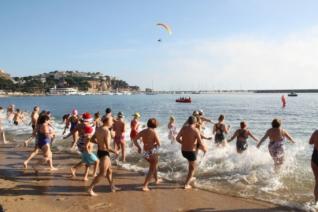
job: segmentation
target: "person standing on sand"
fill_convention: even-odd
[[[295,142],[292,137],[291,137],[287,131],[281,128],[281,121],[278,119],[274,119],[272,122],[272,128],[268,129],[264,136],[257,145],[258,149],[264,141],[265,141],[268,137],[270,141],[268,147],[269,152],[274,161],[275,170],[278,171],[284,161],[284,142],[285,138],[286,138],[293,143],[295,143]]]
[[[188,174],[184,187],[186,189],[190,189],[192,188],[190,184],[190,182],[195,172],[197,155],[197,150],[200,149],[205,153],[207,151],[201,140],[200,131],[196,128],[197,118],[194,116],[190,116],[187,121],[188,124],[182,127],[176,138],[177,142],[181,144],[182,155],[188,160],[189,166]]]
[[[70,128],[70,133],[66,136],[63,137],[64,140],[72,135],[72,144],[71,148],[74,149],[78,139],[78,133],[75,129],[78,124],[79,124],[79,120],[78,111],[75,109],[73,109],[71,114],[69,118],[66,120],[65,129],[64,127],[63,136],[66,132],[66,129],[69,128]]]
[[[117,116],[117,118],[114,122],[113,127],[114,133],[115,131],[114,142],[114,148],[116,152],[120,150],[121,150],[122,156],[122,157],[121,161],[124,162],[126,161],[126,157],[125,146],[126,142],[125,141],[125,137],[126,125],[124,119],[124,114],[121,112],[119,112]]]
[[[97,174],[97,170],[99,162],[99,161],[95,154],[92,153],[92,148],[90,140],[92,136],[93,132],[93,128],[91,125],[91,121],[92,123],[93,119],[90,113],[87,112],[82,115],[82,122],[77,125],[74,130],[75,131],[79,134],[79,138],[76,143],[79,151],[81,152],[81,161],[71,168],[71,172],[73,177],[76,177],[76,173],[77,169],[84,165],[85,165],[85,170],[84,179],[82,180],[86,181],[88,180],[89,168],[90,165],[94,164],[94,174],[92,175],[96,176]]]
[[[35,106],[32,113],[31,114],[31,121],[30,123],[32,127],[32,133],[31,137],[30,137],[25,141],[24,142],[25,147],[27,147],[29,142],[34,138],[34,133],[33,133],[35,129],[36,124],[39,117],[40,106],[39,108],[39,106]]]
[[[168,126],[169,133],[168,134],[168,138],[171,142],[171,144],[175,143],[177,134],[177,131],[175,121],[175,117],[171,116],[170,115]]]
[[[133,141],[137,135],[139,131],[139,120],[141,116],[140,113],[136,112],[137,113],[133,114],[133,118],[134,116],[133,120],[132,120],[130,125],[131,127],[130,137],[131,141],[131,146],[133,146]]]
[[[214,124],[213,129],[213,131],[215,143],[218,146],[222,146],[224,147],[227,143],[226,139],[224,134],[227,134],[229,131],[230,126],[229,125],[227,126],[224,121],[225,118],[224,115],[221,114],[218,119],[218,123]]]
[[[318,130],[315,130],[313,134],[312,134],[310,139],[309,142],[310,145],[314,145],[313,150],[313,152],[311,160],[311,165],[315,180],[314,192],[315,200],[315,204],[317,204],[318,200]]]
[[[7,144],[6,137],[5,138],[5,133],[3,123],[3,121],[5,117],[3,115],[3,107],[0,106],[0,133],[1,139],[4,144]]]
[[[49,124],[50,117],[46,114],[45,114],[41,116],[40,116],[38,120],[36,129],[37,137],[37,145],[39,149],[43,152],[44,160],[44,162],[48,163],[50,167],[50,170],[53,171],[57,170],[53,165],[52,152],[50,146],[51,141],[52,137],[52,134],[50,133]],[[40,160],[39,163],[33,167],[36,173],[37,171],[38,173],[37,167],[41,162]]]
[[[150,190],[148,186],[152,177],[154,177],[156,184],[158,184],[162,181],[158,177],[157,173],[159,156],[158,153],[160,145],[160,142],[159,137],[156,131],[155,130],[158,125],[158,121],[154,118],[152,118],[148,120],[147,124],[147,128],[138,133],[136,137],[133,141],[136,146],[138,149],[138,153],[141,153],[141,148],[137,140],[141,139],[144,145],[143,146],[144,151],[143,156],[147,161],[149,164],[149,170],[144,182],[142,190],[144,191],[148,191]]]
[[[107,117],[103,119],[103,126],[97,128],[95,134],[92,139],[93,142],[97,143],[98,147],[97,155],[100,161],[99,168],[99,173],[94,179],[88,189],[88,193],[92,196],[97,196],[97,195],[93,190],[96,185],[106,176],[111,188],[111,191],[114,192],[119,189],[113,184],[112,171],[112,167],[110,157],[110,152],[115,154],[119,154],[113,150],[110,146],[111,138],[111,133],[109,129],[113,124],[113,120],[111,117]]]
[[[252,133],[248,128],[247,130],[247,123],[244,121],[240,123],[240,129],[237,129],[235,133],[234,132],[233,136],[227,141],[230,142],[236,138],[237,140],[236,145],[237,153],[241,153],[245,151],[247,148],[248,147],[247,140],[249,137],[253,138],[256,142],[260,142],[259,141]]]

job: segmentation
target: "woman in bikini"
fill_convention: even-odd
[[[141,138],[144,145],[143,144],[143,149],[144,151],[143,156],[148,163],[149,161],[149,170],[144,182],[142,190],[144,191],[148,191],[150,190],[148,186],[148,185],[152,177],[153,177],[158,185],[161,181],[162,180],[158,179],[157,173],[158,163],[159,157],[158,152],[160,145],[159,137],[156,131],[155,130],[158,125],[158,121],[154,118],[152,118],[148,120],[147,124],[147,128],[138,133],[136,137],[133,141],[135,145],[136,145],[138,149],[138,153],[141,153],[141,148],[138,142],[136,141]]]
[[[237,140],[236,144],[237,152],[237,153],[241,153],[245,151],[247,148],[248,147],[247,140],[250,137],[254,139],[257,143],[259,141],[252,133],[248,128],[247,130],[247,123],[244,121],[240,123],[240,129],[236,130],[236,131],[233,135],[228,141],[229,142],[230,142],[236,138]]]
[[[281,121],[278,119],[274,119],[272,122],[272,128],[268,129],[264,136],[257,145],[258,149],[264,141],[265,141],[268,137],[270,141],[268,146],[269,152],[274,161],[275,168],[276,172],[280,168],[284,161],[284,142],[285,138],[286,138],[293,143],[295,143],[295,142],[292,137],[291,137],[287,131],[281,128]]]

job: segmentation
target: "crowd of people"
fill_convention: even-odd
[[[113,181],[112,172],[112,162],[109,154],[114,154],[116,159],[126,163],[126,130],[127,128],[124,114],[119,111],[115,118],[110,108],[107,108],[103,116],[98,112],[93,115],[87,112],[80,115],[76,109],[73,109],[71,113],[63,116],[63,122],[65,126],[63,133],[65,139],[72,137],[72,141],[71,148],[76,149],[81,153],[81,159],[71,169],[72,176],[76,176],[77,170],[81,167],[85,167],[84,181],[88,181],[89,169],[92,165],[94,178],[88,189],[88,193],[92,196],[98,195],[94,192],[94,187],[106,176],[112,191],[118,190]],[[295,142],[291,135],[281,126],[282,124],[279,119],[273,119],[271,123],[272,127],[268,129],[263,137],[259,140],[250,130],[246,121],[242,121],[238,129],[227,139],[230,129],[230,125],[226,124],[224,115],[220,115],[216,123],[204,115],[202,109],[191,114],[178,132],[175,117],[171,116],[167,125],[168,133],[168,138],[174,145],[177,141],[181,146],[181,154],[188,162],[188,173],[184,185],[184,189],[192,189],[191,182],[195,173],[198,152],[201,151],[205,154],[208,151],[207,146],[203,140],[213,140],[217,147],[224,148],[228,143],[236,139],[236,148],[238,154],[242,154],[248,147],[248,138],[250,137],[258,143],[256,145],[258,149],[264,141],[269,140],[268,149],[270,154],[273,159],[275,171],[278,171],[284,162],[284,143],[286,139],[295,144]],[[154,178],[156,185],[162,181],[158,177],[158,165],[161,145],[160,138],[156,130],[159,124],[156,118],[150,118],[147,122],[146,126],[141,127],[140,122],[141,114],[137,112],[132,115],[132,119],[130,125],[130,146],[135,146],[138,153],[142,153],[143,157],[149,164],[149,170],[146,176],[142,189],[144,191],[149,191],[149,183]],[[53,166],[53,160],[51,146],[56,136],[51,120],[51,113],[48,111],[41,111],[39,106],[35,106],[31,116],[32,135],[23,143],[27,146],[33,138],[35,141],[34,149],[29,156],[23,163],[26,169],[30,161],[41,151],[44,159],[32,166],[38,172],[38,166],[44,161],[52,172],[57,169]],[[311,137],[309,143],[314,145],[311,165],[316,181],[314,192],[315,200],[318,201],[318,131],[315,131]],[[22,112],[13,105],[9,105],[7,109],[7,120],[16,126],[25,123],[25,117]],[[0,117],[0,137],[3,142],[7,143],[4,127],[2,122],[6,117]],[[204,135],[205,123],[211,123],[213,126],[213,137]],[[94,145],[97,145],[97,154],[94,153]],[[0,113],[4,109],[0,107]]]

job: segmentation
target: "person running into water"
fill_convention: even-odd
[[[97,111],[94,115],[94,119],[93,126],[97,127],[101,127],[103,124],[101,120],[100,113],[98,112]]]
[[[103,126],[100,127],[96,129],[95,135],[93,136],[92,141],[97,143],[98,147],[97,155],[100,161],[99,168],[99,173],[94,179],[89,187],[88,192],[91,196],[97,196],[97,195],[94,191],[94,187],[106,176],[111,188],[111,191],[114,192],[119,189],[113,184],[112,171],[112,169],[110,157],[110,153],[113,153],[117,155],[117,151],[116,153],[110,146],[111,138],[111,133],[109,129],[113,124],[113,120],[111,117],[107,117],[103,119]]]
[[[314,145],[313,150],[311,161],[311,165],[315,180],[314,192],[315,200],[315,204],[317,204],[318,202],[318,130],[316,130],[311,136],[309,143],[310,145]]]
[[[175,143],[177,134],[177,131],[175,121],[175,117],[171,116],[170,115],[168,126],[169,133],[168,134],[168,138],[171,142],[171,144]]]
[[[185,182],[184,189],[188,189],[192,188],[190,184],[190,182],[195,172],[197,156],[197,151],[199,147],[205,153],[207,151],[201,140],[200,132],[196,127],[197,122],[197,118],[194,116],[190,116],[187,121],[188,124],[182,127],[177,136],[176,139],[181,145],[182,154],[184,158],[188,159],[188,174]]]
[[[130,125],[131,127],[130,137],[132,144],[131,142],[131,146],[133,146],[133,141],[137,135],[139,131],[139,120],[141,116],[140,113],[136,112],[137,113],[133,114],[133,118]]]
[[[124,119],[124,114],[121,112],[119,112],[117,116],[117,118],[114,122],[113,127],[114,133],[115,131],[114,144],[114,148],[117,153],[120,149],[122,156],[121,161],[124,162],[126,161],[126,157],[125,146],[126,142],[125,141],[125,131],[126,127]]]
[[[78,133],[75,129],[76,127],[79,123],[78,111],[75,109],[74,108],[70,116],[66,121],[66,124],[64,129],[63,134],[64,135],[66,131],[66,129],[70,128],[70,133],[66,136],[62,138],[65,139],[71,136],[72,134],[72,144],[71,148],[74,149],[77,141],[78,139]]]
[[[264,141],[265,141],[268,137],[270,141],[268,147],[269,152],[274,161],[275,169],[277,172],[279,169],[284,161],[284,142],[285,138],[286,138],[293,143],[295,143],[295,142],[292,137],[291,137],[287,131],[281,128],[281,121],[278,119],[274,119],[272,122],[272,128],[268,129],[264,136],[257,145],[258,149]]]
[[[14,125],[18,126],[20,123],[24,121],[24,116],[20,109],[16,109],[16,111],[14,115],[13,120]]]
[[[71,168],[71,172],[73,177],[76,177],[76,173],[77,169],[84,165],[85,165],[85,170],[84,179],[82,180],[86,181],[88,180],[89,168],[90,165],[94,165],[94,171],[93,176],[96,176],[99,163],[98,159],[94,153],[92,153],[92,144],[90,141],[92,137],[94,129],[91,125],[93,121],[93,119],[90,113],[87,112],[82,115],[82,123],[80,123],[75,127],[74,131],[78,132],[79,136],[79,138],[76,144],[77,144],[78,149],[81,153],[81,161]]]
[[[248,147],[247,140],[249,137],[253,138],[256,142],[260,142],[259,141],[252,133],[247,127],[247,123],[244,121],[243,120],[240,124],[240,129],[237,129],[233,135],[228,141],[229,142],[231,142],[235,138],[237,139],[236,144],[237,153],[241,153],[245,151],[247,148]]]
[[[49,124],[50,117],[46,114],[45,114],[41,116],[40,116],[37,122],[36,130],[37,142],[37,147],[42,151],[44,158],[44,162],[48,163],[51,171],[57,170],[58,169],[53,166],[52,153],[50,146],[51,141],[52,137],[52,134],[50,133]],[[39,166],[41,162],[40,160],[39,163],[33,167],[36,173],[38,172],[37,168],[38,164]]]
[[[15,105],[11,104],[7,107],[7,119],[11,124],[13,121],[13,119],[15,114],[14,110],[15,112]]]
[[[24,142],[25,147],[27,147],[29,142],[34,138],[34,133],[33,133],[35,129],[36,124],[39,117],[40,106],[39,108],[39,106],[35,106],[32,113],[31,114],[31,120],[30,124],[32,127],[32,135],[25,141]]]
[[[147,124],[147,128],[138,133],[135,139],[133,140],[138,149],[138,153],[141,153],[141,148],[137,140],[141,139],[144,145],[143,146],[143,156],[145,159],[149,164],[149,170],[144,182],[142,190],[144,191],[148,191],[150,190],[148,186],[153,176],[157,185],[158,184],[162,181],[158,177],[157,173],[159,156],[158,151],[159,151],[160,143],[159,137],[155,129],[156,129],[158,125],[158,121],[154,118],[152,118],[148,120]]]
[[[106,108],[105,113],[105,114],[102,118],[102,120],[106,118],[106,117],[110,117],[113,118],[112,113],[112,112],[111,108]]]
[[[214,138],[215,142],[217,145],[218,146],[222,145],[223,147],[225,146],[227,142],[224,134],[227,134],[230,126],[227,126],[224,121],[224,115],[220,115],[218,119],[218,123],[214,124],[213,130]]]
[[[7,144],[6,137],[5,138],[5,133],[3,123],[3,121],[5,117],[5,115],[3,115],[3,107],[0,106],[0,133],[1,139],[4,144]]]

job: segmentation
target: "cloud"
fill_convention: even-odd
[[[167,55],[161,61],[159,65],[155,67],[154,72],[159,72],[146,77],[158,77],[162,80],[156,82],[156,87],[162,89],[179,89],[183,90],[202,89],[258,89],[317,88],[318,68],[318,27],[313,27],[302,32],[293,33],[277,38],[264,37],[256,35],[239,35],[216,40],[207,40],[195,41],[188,43],[178,44],[171,46],[165,50]],[[142,80],[141,84],[146,80]]]

